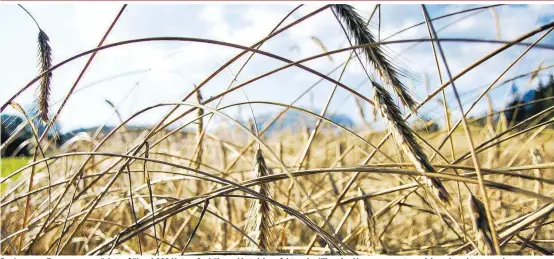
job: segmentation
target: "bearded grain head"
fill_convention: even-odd
[[[377,245],[376,224],[371,203],[369,199],[364,199],[359,201],[359,207],[362,227],[366,228],[365,234],[360,240],[359,244],[366,247],[367,251],[370,253],[376,253],[377,249]],[[361,196],[366,195],[361,188],[358,188],[358,195]]]
[[[201,118],[204,114],[204,109],[200,108],[198,108],[198,118],[199,116],[198,125],[199,133],[202,131],[203,127],[203,118]],[[196,93],[197,100],[198,104],[202,104],[203,100],[203,97],[199,88]]]
[[[203,121],[204,109],[200,108],[198,108],[198,112],[197,114],[198,118],[197,127],[197,136],[198,148],[196,156],[196,169],[199,169],[202,162],[203,149],[202,144],[202,133],[204,125]],[[196,96],[198,104],[202,104],[203,101],[203,97],[199,88],[196,93]]]
[[[51,90],[50,86],[51,82],[52,74],[53,73],[49,72],[41,78],[40,84],[37,103],[38,107],[39,116],[42,122],[46,124],[49,120],[49,99]],[[39,56],[39,60],[40,72],[43,73],[52,67],[52,50],[49,44],[49,38],[43,30],[39,30],[38,40]]]
[[[249,210],[248,215],[249,219],[245,228],[248,235],[259,244],[260,248],[267,252],[275,251],[276,241],[276,236],[271,226],[273,225],[274,213],[273,209],[267,201],[259,200],[255,200],[252,204]],[[257,177],[262,177],[270,174],[261,150],[258,148],[254,165],[254,170],[256,173]],[[267,182],[256,187],[256,191],[265,196],[272,197],[272,193],[270,185]],[[256,245],[247,239],[247,248],[250,250],[257,250],[258,248]]]
[[[535,148],[531,148],[530,151],[531,158],[533,166],[534,165],[539,165],[544,163],[545,161],[544,157],[539,150],[539,149]],[[543,193],[543,188],[544,188],[543,184],[540,180],[535,183],[535,187],[534,191],[539,194]],[[533,170],[535,177],[539,178],[543,178],[543,172],[539,169],[535,169]],[[535,203],[535,208],[539,209],[540,201],[536,200],[534,203]],[[536,232],[540,232],[540,227],[539,227]]]
[[[417,106],[417,102],[413,99],[406,86],[400,81],[399,77],[405,75],[394,65],[393,65],[383,52],[380,46],[372,46],[370,47],[364,47],[363,50],[367,59],[385,82],[389,85],[400,98],[403,104],[409,108],[415,113]],[[344,4],[337,4],[332,6],[340,19],[342,19],[344,23],[350,38],[352,38],[357,45],[361,45],[375,43],[375,38],[370,32],[361,16],[355,11],[354,7]]]
[[[391,131],[398,144],[414,165],[417,171],[421,173],[430,172],[437,172],[430,163],[425,153],[415,139],[412,131],[405,122],[399,109],[388,92],[383,87],[372,81],[374,88],[373,95],[376,108],[380,111],[387,124],[388,131]],[[434,194],[441,202],[448,203],[450,199],[447,190],[440,180],[434,178],[422,177],[424,183],[430,187]]]
[[[477,240],[479,250],[486,254],[490,253],[488,251],[494,252],[494,248],[491,231],[488,222],[487,218],[484,204],[477,198],[474,195],[470,194],[467,205],[470,209],[473,228],[476,233]]]

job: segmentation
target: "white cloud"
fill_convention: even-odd
[[[110,3],[81,3],[73,5],[74,11],[73,15],[74,19],[72,23],[75,27],[75,31],[77,31],[84,44],[89,48],[96,47],[115,18],[121,8],[121,5],[117,5]]]

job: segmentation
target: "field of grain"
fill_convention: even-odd
[[[0,248],[3,255],[26,254],[30,255],[185,254],[213,254],[454,255],[551,255],[554,250],[554,139],[552,106],[522,121],[513,121],[501,111],[488,110],[479,118],[460,115],[461,105],[455,80],[471,70],[479,70],[482,62],[534,35],[541,36],[522,50],[531,49],[554,28],[554,22],[531,30],[516,40],[496,45],[497,49],[461,72],[450,72],[439,40],[433,42],[433,56],[442,68],[442,85],[434,86],[425,100],[414,100],[401,81],[401,72],[388,57],[357,11],[347,5],[326,5],[307,15],[305,20],[321,11],[334,12],[351,46],[342,49],[323,51],[345,51],[351,55],[344,63],[356,62],[380,77],[368,76],[372,94],[367,96],[341,83],[341,78],[331,78],[296,61],[286,60],[281,69],[297,66],[351,92],[362,105],[374,106],[375,117],[365,125],[348,128],[329,120],[325,115],[332,95],[319,113],[291,104],[252,100],[238,104],[249,110],[254,105],[272,105],[282,109],[268,123],[244,122],[227,115],[217,101],[248,82],[232,85],[218,96],[202,97],[202,87],[212,78],[207,78],[179,102],[161,103],[144,109],[128,118],[119,116],[121,123],[108,133],[100,131],[78,134],[59,146],[33,126],[31,142],[34,157],[21,161],[3,158],[0,198]],[[49,111],[49,77],[60,65],[51,63],[47,35],[40,29],[39,42],[40,74],[20,91],[36,83],[39,87],[38,114],[27,114],[17,103],[17,94],[1,107],[16,108],[28,123],[33,115],[52,125],[63,106],[56,111]],[[439,97],[447,124],[438,126],[431,121],[407,122],[407,118],[435,96]],[[163,119],[152,123],[150,128],[127,128],[128,120],[159,107],[172,107]],[[277,132],[268,130],[270,123],[279,123],[283,114],[292,110],[316,122],[314,126],[300,123],[290,129]],[[272,55],[258,50],[261,44],[302,20],[298,19],[277,26],[266,39],[244,49],[240,56]],[[431,38],[437,37],[424,5],[422,13]],[[481,100],[494,85],[495,81],[472,103],[462,105],[465,111]],[[226,122],[216,129],[206,130],[215,116]],[[445,101],[444,88],[455,89],[453,98]],[[385,125],[381,131],[369,126],[378,120]],[[545,67],[521,74],[529,78]],[[350,115],[365,117],[361,108]],[[252,80],[272,76],[268,73]],[[413,42],[432,43],[427,39]],[[125,43],[115,43],[108,46],[116,47]],[[94,55],[86,57],[92,63]]]

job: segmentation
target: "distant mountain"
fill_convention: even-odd
[[[93,126],[95,127],[81,128],[75,129],[60,135],[60,141],[58,141],[62,144],[66,141],[72,138],[76,135],[82,132],[84,132],[92,136],[95,134],[98,129],[99,126]],[[152,128],[151,126],[126,125],[125,128],[128,132],[137,131],[148,130]],[[100,130],[99,134],[101,135],[105,135],[115,129],[115,126],[110,126],[106,125]]]
[[[276,122],[268,129],[267,133],[273,133],[291,129],[300,129],[306,127],[312,130],[315,125],[317,120],[314,116],[308,115],[296,110],[289,110]],[[10,135],[14,132],[21,123],[24,123],[24,119],[16,115],[2,114],[1,117],[2,128]],[[76,135],[82,132],[85,132],[92,136],[97,130],[98,126],[93,127],[75,129],[64,133],[58,132],[58,137],[57,144],[61,145]],[[347,128],[351,128],[356,125],[349,116],[341,114],[336,114],[331,116],[330,120]],[[256,117],[258,129],[263,129],[279,113],[266,113]],[[27,139],[32,137],[30,126],[26,126],[18,135],[23,139]],[[140,126],[128,125],[125,129],[132,131],[139,131],[151,128],[148,126]],[[100,133],[103,135],[107,134],[115,128],[114,126],[104,126]],[[46,127],[37,121],[35,123],[41,134]],[[52,137],[53,131],[49,132],[49,137]],[[316,110],[315,113],[319,114],[321,112]],[[246,126],[248,123],[243,122]]]
[[[1,114],[1,123],[10,135],[14,132],[21,123],[25,122],[25,119],[16,115],[8,114]],[[37,130],[39,135],[43,133],[46,129],[46,125],[44,124],[37,118],[33,122]],[[60,128],[59,123],[55,122],[53,126],[48,132],[48,136],[53,136],[58,130]],[[28,124],[23,131],[31,135],[31,129]]]
[[[6,114],[1,114],[1,124],[5,127],[2,129],[5,129],[10,136],[15,130],[16,130],[17,126],[23,122],[23,118],[17,116]]]
[[[287,129],[301,128],[306,127],[312,129],[315,125],[318,119],[315,117],[296,110],[289,110],[276,122],[268,128],[268,133],[281,131]],[[349,116],[341,114],[334,114],[329,119],[334,122],[348,128],[352,128],[355,124]],[[258,129],[262,129],[272,121],[274,117],[280,113],[268,113],[257,116],[256,117]],[[320,111],[315,110],[314,113],[320,114]]]
[[[18,156],[29,156],[30,154],[25,142],[28,139],[33,136],[24,129],[6,146],[2,151],[0,155],[3,157]],[[23,121],[23,119],[19,117],[6,114],[1,114],[1,130],[0,128],[1,134],[0,143],[3,145],[7,139],[11,138],[12,134]]]

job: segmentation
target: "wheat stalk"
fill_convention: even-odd
[[[532,148],[530,151],[533,165],[539,165],[545,163],[544,157],[543,156],[540,151],[536,148]],[[537,184],[535,188],[535,192],[540,194],[542,192],[543,186],[542,182],[538,181],[537,180]],[[540,169],[534,169],[534,173],[536,178],[542,178],[542,174]],[[538,204],[536,206],[538,209]]]
[[[204,109],[200,108],[199,107],[197,117],[198,115],[197,134],[197,141],[200,142],[203,129],[204,128],[203,121]],[[202,155],[203,152],[201,143],[198,143],[198,150],[196,160],[197,164],[196,165],[196,169],[198,169],[199,168],[201,163],[202,163],[201,159]],[[202,104],[203,100],[203,98],[201,94],[200,89],[198,89],[196,95],[198,104]]]
[[[381,86],[370,79],[374,86],[374,100],[376,108],[380,110],[382,115],[386,120],[389,129],[393,134],[401,147],[420,173],[429,172],[436,172],[430,163],[422,149],[416,141],[411,130],[406,124],[403,119],[400,111],[387,91]],[[402,102],[415,113],[417,104],[412,98],[404,84],[398,79],[398,69],[393,66],[384,55],[379,47],[373,48],[363,48],[368,61],[370,61],[381,76],[392,88],[400,98]],[[362,18],[357,14],[352,6],[346,5],[333,5],[334,9],[339,17],[345,22],[348,28],[349,32],[345,32],[355,40],[357,44],[369,44],[375,42],[372,35],[364,24]],[[444,186],[438,179],[432,178],[422,177],[426,185],[430,186],[434,194],[443,202],[448,203],[449,199],[449,195]]]
[[[202,143],[202,137],[204,133],[204,125],[203,121],[204,109],[200,108],[197,111],[198,120],[197,123],[197,130],[196,141],[197,149],[196,156],[194,159],[194,151],[193,156],[195,163],[195,169],[199,169],[201,167],[202,161],[203,150]],[[196,185],[197,187],[196,191],[199,195],[204,192],[204,181],[198,181]],[[198,104],[202,104],[203,98],[199,88],[196,93],[196,96]]]
[[[473,228],[476,233],[477,242],[479,251],[483,251],[486,255],[494,249],[491,230],[488,222],[484,205],[481,201],[474,196],[475,195],[470,194],[467,205],[470,209],[471,213],[471,217],[473,225]]]
[[[543,68],[542,65],[543,67],[544,60],[541,60],[541,63],[540,61],[539,65],[536,70],[535,69],[529,78],[528,83],[527,81],[527,86],[528,88],[532,86],[531,85],[534,79],[537,77],[539,73]]]
[[[417,103],[412,97],[407,88],[398,78],[404,74],[400,69],[393,65],[379,47],[365,47],[363,50],[367,59],[385,82],[392,87],[394,91],[400,98],[403,104],[408,107],[413,111],[416,112]],[[337,4],[332,6],[337,14],[346,24],[347,32],[357,45],[370,44],[376,42],[361,16],[356,12],[352,6],[343,4]]]
[[[311,37],[311,38],[313,42],[317,45],[325,52],[329,52],[328,50],[320,39],[314,36]],[[328,57],[331,62],[333,62],[334,61],[331,55],[326,56]]]
[[[398,107],[394,102],[390,94],[381,86],[377,82],[372,82],[374,87],[373,94],[376,108],[380,110],[381,114],[386,121],[387,122],[388,130],[391,131],[395,139],[414,165],[418,172],[422,173],[431,172],[437,172],[430,163],[425,153],[415,139],[412,131],[405,122]],[[423,176],[422,178],[425,184],[431,187],[434,194],[443,202],[449,203],[449,195],[446,189],[440,180]]]
[[[376,227],[376,223],[373,212],[372,206],[369,199],[363,199],[359,201],[360,207],[359,207],[361,219],[361,223],[364,228],[366,228],[366,232],[361,241],[361,245],[366,247],[368,252],[372,253],[376,253],[377,243]],[[366,195],[361,188],[358,188],[358,195],[361,196]]]
[[[255,200],[250,207],[248,214],[249,218],[245,228],[247,233],[258,243],[260,248],[267,252],[274,251],[275,249],[275,236],[271,227],[273,223],[274,212],[267,201],[259,200]],[[270,174],[269,170],[267,167],[261,150],[257,149],[254,168],[254,170],[259,178]],[[265,183],[255,188],[261,194],[270,197],[273,195],[269,184]],[[258,246],[247,239],[247,250],[258,249]]]
[[[491,7],[489,7],[489,9],[493,18],[495,26],[496,35],[496,39],[500,40],[502,37],[500,22],[499,17],[495,9]]]
[[[366,117],[364,109],[364,104],[363,100],[359,98],[355,98],[355,102],[359,116],[365,126],[368,127],[369,125],[368,120],[367,122]]]
[[[544,157],[541,153],[537,148],[532,148],[530,151],[533,165],[537,165],[545,163],[545,161]],[[538,180],[535,186],[535,192],[539,194],[543,193],[543,183],[539,181]],[[534,233],[534,238],[539,238],[539,235],[541,228],[538,223],[538,222],[535,223],[536,229]],[[533,169],[536,178],[542,178],[543,176],[541,169]],[[535,204],[535,209],[538,210],[540,205],[540,201],[536,200],[534,206]]]
[[[219,233],[221,233],[217,235],[217,241],[214,247],[219,250],[227,250],[229,241],[232,236],[230,232],[229,234],[228,228],[228,224],[222,220],[218,222]],[[219,209],[222,216],[226,217],[228,221],[232,221],[232,206],[230,202],[230,197],[223,197],[220,201],[219,205]],[[221,161],[221,167],[223,171],[226,167],[227,152],[223,141],[218,141],[218,147],[220,151]]]
[[[217,224],[218,232],[216,241],[214,246],[216,250],[227,250],[229,241],[231,239],[231,235],[229,235],[228,226],[227,222],[220,220]],[[226,217],[228,221],[232,221],[231,214],[232,209],[229,197],[223,197],[218,204],[218,208],[220,212],[222,217]]]

